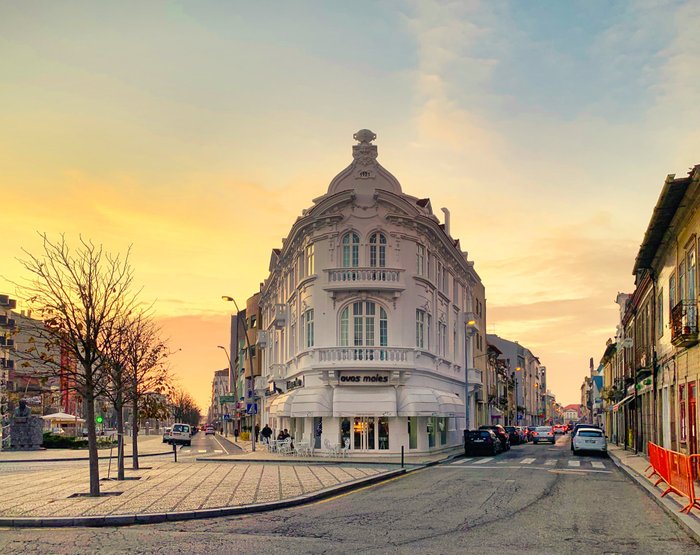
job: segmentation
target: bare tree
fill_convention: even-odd
[[[19,261],[31,275],[26,284],[18,284],[21,294],[44,322],[44,327],[37,326],[31,330],[37,336],[33,346],[25,351],[24,356],[40,360],[58,374],[63,375],[84,401],[88,434],[90,477],[90,496],[99,496],[100,492],[95,411],[95,400],[105,393],[109,380],[110,361],[107,346],[114,344],[124,316],[130,313],[135,304],[135,296],[132,292],[133,273],[129,263],[129,249],[124,257],[113,255],[81,237],[79,244],[74,250],[69,247],[63,234],[57,241],[50,240],[46,234],[41,234],[43,241],[43,252],[38,256],[24,250],[26,257]],[[75,366],[61,366],[61,356],[55,353],[65,352],[76,362]]]
[[[177,388],[171,393],[170,400],[172,414],[175,421],[195,425],[199,423],[201,416],[201,412],[199,407],[189,393],[181,388]]]
[[[160,330],[149,316],[143,312],[134,317],[124,336],[124,346],[125,352],[124,367],[126,371],[127,383],[126,397],[131,402],[133,415],[132,420],[132,460],[134,469],[139,469],[138,452],[138,430],[139,418],[145,409],[157,407],[158,397],[164,400],[171,386],[171,377],[166,363],[170,352],[165,343],[160,337]]]

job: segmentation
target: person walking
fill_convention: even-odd
[[[267,423],[265,425],[261,431],[262,442],[268,444],[270,443],[270,439],[272,435],[272,430]]]

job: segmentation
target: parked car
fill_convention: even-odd
[[[476,454],[485,454],[496,455],[503,451],[502,445],[500,440],[492,430],[464,430],[465,452],[465,456],[470,456]]]
[[[555,445],[556,438],[555,434],[551,426],[540,426],[535,428],[535,430],[533,433],[533,443],[537,444],[541,442],[548,442]]]
[[[190,425],[182,423],[177,423],[172,426],[171,437],[170,443],[175,445],[179,444],[189,446],[191,445],[191,429]]]
[[[510,449],[511,445],[508,433],[503,426],[499,425],[483,425],[479,427],[479,430],[490,430],[494,432],[501,442],[502,447],[504,452]]]
[[[576,434],[580,428],[587,428],[596,429],[604,432],[602,428],[599,426],[591,424],[581,423],[580,422],[575,424],[571,433],[571,442],[570,446],[572,451],[574,450],[573,439]]]
[[[572,450],[574,455],[578,455],[581,451],[596,451],[604,454],[607,453],[607,441],[602,430],[594,428],[583,427],[579,427],[577,431],[572,438]]]
[[[527,443],[529,440],[529,433],[526,427],[522,426],[516,426],[516,428],[520,434],[522,443]]]
[[[166,427],[164,430],[162,438],[162,442],[165,443],[170,443],[170,442],[172,438],[171,433],[172,429],[170,427]]]
[[[215,431],[213,426],[207,426],[205,429],[205,435],[215,435]]]
[[[522,438],[521,434],[518,429],[514,426],[505,426],[505,429],[508,434],[511,445],[516,445],[522,443]]]
[[[533,435],[536,429],[536,427],[534,426],[529,426],[526,428],[528,436],[528,441],[533,441]]]

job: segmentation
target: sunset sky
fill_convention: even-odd
[[[451,209],[452,232],[472,259],[486,287],[488,331],[528,346],[549,370],[549,387],[562,404],[577,402],[590,356],[598,361],[617,322],[616,293],[633,290],[632,264],[667,173],[681,176],[700,161],[700,40],[700,1],[586,1],[246,2],[17,2],[0,0],[0,180],[3,248],[0,263],[0,293],[15,293],[9,281],[21,279],[21,249],[39,252],[38,232],[63,233],[74,243],[80,234],[118,253],[132,245],[135,274],[177,354],[172,357],[173,370],[206,411],[213,371],[228,365],[218,344],[226,344],[231,305],[220,298],[229,294],[242,304],[267,276],[270,249],[279,247],[296,217],[326,190],[331,179],[351,161],[352,134],[363,127],[378,133],[379,162],[397,177],[405,191]]]

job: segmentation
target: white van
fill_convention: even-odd
[[[189,446],[191,445],[191,429],[190,425],[182,423],[177,423],[172,426],[170,441],[171,444],[179,444]]]

